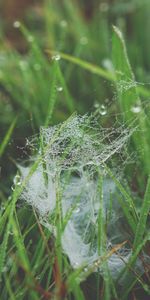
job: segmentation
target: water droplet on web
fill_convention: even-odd
[[[78,207],[77,207],[74,212],[77,213],[81,212],[80,211],[80,208]]]
[[[85,267],[84,270],[84,272],[87,272],[88,270],[89,269]]]
[[[21,179],[20,175],[17,175],[15,176],[13,182],[14,180],[14,185],[21,185]]]
[[[58,92],[59,92],[63,91],[63,87],[61,86],[57,87],[56,88]]]
[[[111,60],[107,58],[105,58],[102,62],[102,64],[105,69],[109,71],[114,71],[114,68]]]
[[[61,58],[62,57],[58,54],[52,56],[52,60],[59,61]]]
[[[93,263],[95,264],[94,265],[96,268],[99,267],[99,262],[97,261]]]
[[[135,105],[131,107],[131,111],[134,113],[138,113],[141,112],[141,106],[139,105]]]
[[[19,28],[21,26],[20,22],[16,20],[13,24],[14,29],[15,28]]]
[[[15,189],[15,185],[12,185],[11,188],[12,191],[16,190]]]
[[[103,105],[101,105],[100,108],[100,114],[103,116],[107,114],[107,110],[105,106]]]

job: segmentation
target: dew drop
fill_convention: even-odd
[[[80,212],[80,208],[78,206],[75,210],[75,213],[79,213]]]
[[[134,113],[138,113],[141,112],[141,106],[139,105],[135,105],[131,107],[131,111]]]
[[[61,57],[59,54],[54,55],[52,56],[52,60],[59,61]]]
[[[20,22],[16,20],[13,24],[14,29],[15,28],[19,28],[21,26]]]
[[[102,62],[103,67],[107,70],[110,71],[112,71],[113,73],[114,69],[114,68],[111,60],[107,58],[105,58]]]
[[[61,86],[57,87],[56,88],[58,92],[59,92],[63,91],[63,87]]]
[[[16,190],[15,189],[15,185],[12,185],[11,188],[12,191]]]
[[[14,179],[13,182],[14,180],[14,185],[21,185],[21,179],[20,175],[17,174],[14,178]]]
[[[107,114],[107,111],[105,106],[103,105],[101,105],[100,108],[100,114],[103,116]]]
[[[89,269],[85,267],[84,270],[84,272],[87,272],[88,270]]]

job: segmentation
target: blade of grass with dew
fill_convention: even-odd
[[[17,219],[16,221],[17,216],[15,212],[15,218],[13,218],[11,226],[12,230],[12,232],[16,247],[19,255],[20,261],[23,267],[28,271],[30,271],[31,270],[30,265],[29,259],[27,254],[26,249],[24,245],[24,240],[19,227],[19,223]]]
[[[62,209],[61,196],[61,192],[59,184],[60,180],[59,175],[56,179],[57,184],[56,185],[56,204],[55,219],[54,223],[56,224],[56,229],[57,235],[56,233],[55,247],[55,251],[57,259],[59,271],[61,274],[62,270],[62,264],[63,260],[62,253],[62,251],[63,253],[61,244],[62,230],[63,226]]]
[[[123,210],[127,220],[134,234],[136,230],[136,225],[138,220],[137,215],[137,214],[133,199],[132,198],[126,191],[119,181],[118,180],[113,174],[111,170],[105,165],[105,168],[107,172],[112,179],[123,196],[125,200],[126,201],[122,200],[119,196],[118,201],[120,201],[120,204]]]
[[[29,46],[29,54],[27,58],[28,59],[26,63],[28,68],[20,68],[22,81],[26,84],[24,89],[26,93],[25,98],[23,102],[25,103],[29,103],[28,107],[26,107],[27,112],[32,111],[32,114],[34,117],[37,126],[44,124],[47,115],[47,111],[49,107],[49,91],[52,87],[50,85],[54,77],[53,66],[50,67],[48,60],[46,56],[43,52],[35,36],[21,23],[19,29],[27,41]],[[18,65],[20,66],[20,61],[18,61]],[[16,90],[20,90],[19,86]],[[16,97],[19,98],[21,97]]]
[[[18,199],[18,198],[23,190],[24,186],[26,185],[27,179],[26,177],[26,179],[22,184],[21,186],[16,186],[16,187],[13,193],[11,200],[10,211],[9,210],[8,221],[7,226],[4,235],[3,240],[0,246],[0,278],[1,276],[5,262],[6,257],[6,253],[8,241],[10,233],[11,223],[12,225],[13,216],[15,208],[16,203]],[[30,172],[30,176],[28,176],[28,181],[32,173],[32,172]],[[35,169],[33,167],[33,169],[32,171]]]
[[[57,78],[57,68],[56,63],[54,63],[53,68],[53,77],[51,85],[50,93],[49,102],[48,111],[45,122],[44,126],[45,124],[46,128],[49,124],[51,120],[52,115],[54,110],[55,102],[56,104],[57,93],[56,88],[58,79]]]
[[[3,270],[5,262],[6,255],[6,251],[9,237],[11,225],[13,215],[15,206],[17,199],[16,195],[17,195],[18,190],[18,186],[14,191],[13,194],[10,207],[8,212],[9,212],[8,218],[8,222],[6,228],[3,238],[3,240],[0,245],[0,279],[3,271]]]
[[[17,121],[17,117],[16,117],[11,124],[1,144],[0,145],[0,157],[2,156],[5,150],[5,149],[7,146],[9,142],[14,129]]]
[[[16,203],[23,190],[28,182],[30,178],[36,170],[39,164],[42,159],[42,158],[40,155],[39,157],[35,163],[34,163],[29,172],[29,173],[20,186],[16,185],[12,195],[11,202],[10,210],[8,218],[8,223],[5,231],[3,240],[0,246],[0,276],[1,276],[3,269],[5,261],[6,256],[6,252],[9,236],[11,226]]]
[[[65,60],[70,62],[86,70],[107,80],[112,82],[116,82],[116,77],[114,73],[106,70],[103,68],[99,66],[93,64],[84,60],[66,53],[60,52],[59,53],[60,57]],[[139,85],[138,84],[136,88],[137,90],[137,91],[141,96],[148,97],[150,96],[150,91],[144,87]],[[50,50],[46,49],[48,50],[45,51],[51,55],[55,55],[58,54],[58,51]]]
[[[74,109],[74,101],[68,90],[66,83],[66,82],[62,73],[58,62],[56,60],[54,70],[52,70],[52,74],[54,78],[52,82],[52,91],[50,96],[54,96],[53,84],[57,79],[60,82],[61,86],[64,91],[66,102],[68,109],[70,113],[73,113]],[[33,54],[39,63],[39,59],[41,62],[41,64],[48,66],[45,58],[41,51],[41,50],[36,41],[35,37],[33,37],[33,41],[31,44],[31,50]],[[25,26],[21,24],[20,27],[20,29],[23,34],[27,40],[29,40],[30,34],[30,33]],[[54,104],[52,100],[51,108],[51,110],[49,106],[49,112],[52,116],[52,109],[54,108]],[[42,73],[41,75],[40,82],[45,82],[45,81],[42,76]],[[57,89],[57,84],[55,87],[56,91]],[[50,100],[51,102],[51,97]],[[56,76],[56,80],[55,79]]]
[[[63,89],[64,89],[65,96],[66,98],[66,102],[68,109],[70,113],[74,113],[73,112],[75,108],[74,102],[75,104],[75,102],[70,94],[66,84],[66,82],[63,75],[60,67],[58,63],[57,66],[57,68],[58,78],[61,84]]]
[[[82,68],[89,71],[94,74],[101,76],[101,77],[110,81],[114,81],[115,79],[115,77],[113,73],[109,72],[98,66],[88,62],[76,57],[70,55],[65,53],[59,52],[59,53],[60,57],[76,65],[77,65]],[[50,50],[46,50],[47,53],[54,55],[58,52]]]
[[[2,233],[4,227],[8,217],[9,217],[9,215],[11,207],[11,203],[8,203],[6,207],[5,206],[5,210],[0,217],[0,232]]]
[[[140,99],[137,90],[137,84],[133,73],[130,65],[124,40],[121,31],[117,27],[113,26],[112,52],[113,62],[115,70],[116,78],[116,84],[118,99],[120,106],[125,118],[126,122],[130,124],[130,123],[135,117],[134,109],[139,109],[138,114],[137,122],[138,124],[139,130],[134,133],[132,137],[134,143],[137,149],[139,148],[139,142],[143,146],[144,152],[143,156],[140,152],[141,158],[144,164],[145,171],[149,174],[150,169],[149,150],[149,133],[146,120],[146,116]]]
[[[99,174],[98,190],[98,194],[100,198],[99,200],[100,202],[100,206],[98,216],[98,255],[101,256],[105,255],[106,253],[106,232],[103,213],[104,206],[103,203],[103,179],[102,175]],[[108,268],[107,260],[103,263],[102,267],[104,283],[104,300],[110,300],[111,298],[111,293],[110,289],[111,287],[110,276]],[[98,173],[100,173],[99,171]]]

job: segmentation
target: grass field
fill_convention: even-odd
[[[150,0],[114,1],[75,1],[71,0],[57,1],[45,0],[35,15],[28,12],[25,23],[15,19],[11,30],[18,40],[17,46],[12,46],[5,35],[5,25],[0,32],[0,129],[0,206],[0,299],[5,300],[67,299],[84,300],[148,300],[150,296],[150,217],[149,213],[150,203],[150,89],[150,48],[149,22]],[[24,49],[18,47],[19,42],[24,44]]]

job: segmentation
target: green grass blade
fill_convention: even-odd
[[[56,104],[57,93],[56,89],[57,83],[57,68],[56,63],[54,63],[53,70],[53,77],[51,85],[50,95],[49,100],[48,112],[46,117],[45,124],[43,124],[47,127],[49,124],[54,110],[55,102]]]
[[[147,184],[146,190],[143,201],[141,209],[140,216],[136,231],[133,247],[133,249],[137,249],[135,248],[142,242],[144,233],[145,233],[146,227],[146,223],[150,208],[150,176],[149,176]]]
[[[149,148],[149,142],[150,144],[149,135],[148,124],[147,120],[137,89],[137,84],[133,73],[130,65],[124,40],[121,31],[117,27],[113,26],[112,52],[113,62],[115,70],[116,80],[116,84],[118,100],[125,119],[129,125],[135,118],[134,108],[137,107],[139,108],[137,122],[138,130],[132,135],[132,139],[136,148],[139,149],[139,142],[143,147],[143,156],[140,150],[140,155],[141,159],[144,164],[144,170],[148,175],[150,171]]]
[[[74,113],[73,112],[75,109],[74,101],[71,95],[70,94],[66,84],[66,82],[63,75],[60,67],[58,63],[57,65],[57,70],[58,78],[60,82],[62,88],[63,88],[66,100],[66,103],[70,113]]]
[[[65,53],[59,52],[59,54],[61,58],[70,62],[88,71],[89,71],[94,74],[101,76],[101,77],[110,81],[114,81],[115,79],[115,77],[113,73],[109,72],[98,66],[88,62],[81,59]],[[49,50],[46,51],[46,52],[54,55],[58,53],[58,52]]]
[[[83,69],[88,71],[105,79],[109,81],[114,82],[117,80],[115,74],[112,72],[108,71],[101,67],[93,64],[77,57],[61,52],[59,52],[60,57],[63,59],[76,65]],[[137,91],[141,96],[148,97],[150,96],[150,91],[143,86],[139,85],[137,85],[136,88]],[[45,51],[51,55],[55,55],[58,54],[58,51],[48,50]]]
[[[4,152],[6,147],[7,147],[8,144],[14,129],[16,124],[17,118],[15,118],[11,124],[1,144],[0,145],[0,157],[2,156]]]
[[[113,30],[112,51],[112,58],[115,69],[116,80],[116,84],[117,88],[118,98],[121,108],[124,112],[129,121],[133,116],[131,109],[134,104],[140,101],[139,96],[137,92],[137,85],[135,81],[135,78],[130,65],[124,40],[121,32],[117,27],[113,26]]]
[[[10,280],[8,275],[5,275],[5,282],[7,291],[9,295],[9,299],[12,300],[16,300],[15,294],[14,294],[12,289]]]
[[[126,266],[120,274],[118,279],[120,280],[120,279],[123,275],[125,279],[126,277],[126,281],[124,285],[123,292],[123,298],[121,299],[126,299],[126,298],[137,281],[141,284],[143,285],[143,281],[140,279],[139,274],[137,277],[136,275],[134,272],[134,271],[133,267],[136,261],[139,254],[145,245],[146,243],[150,241],[150,233],[148,233],[142,241],[138,245],[136,249],[134,249],[133,254],[132,254],[130,259]]]
[[[118,198],[118,201],[120,201],[120,204],[123,210],[127,220],[134,234],[136,230],[136,224],[138,219],[137,218],[137,214],[133,199],[132,198],[126,191],[124,187],[123,187],[119,181],[113,174],[109,168],[105,165],[105,168],[109,175],[112,179],[116,185],[116,186],[123,196],[125,200],[125,201],[121,199],[121,197]]]

